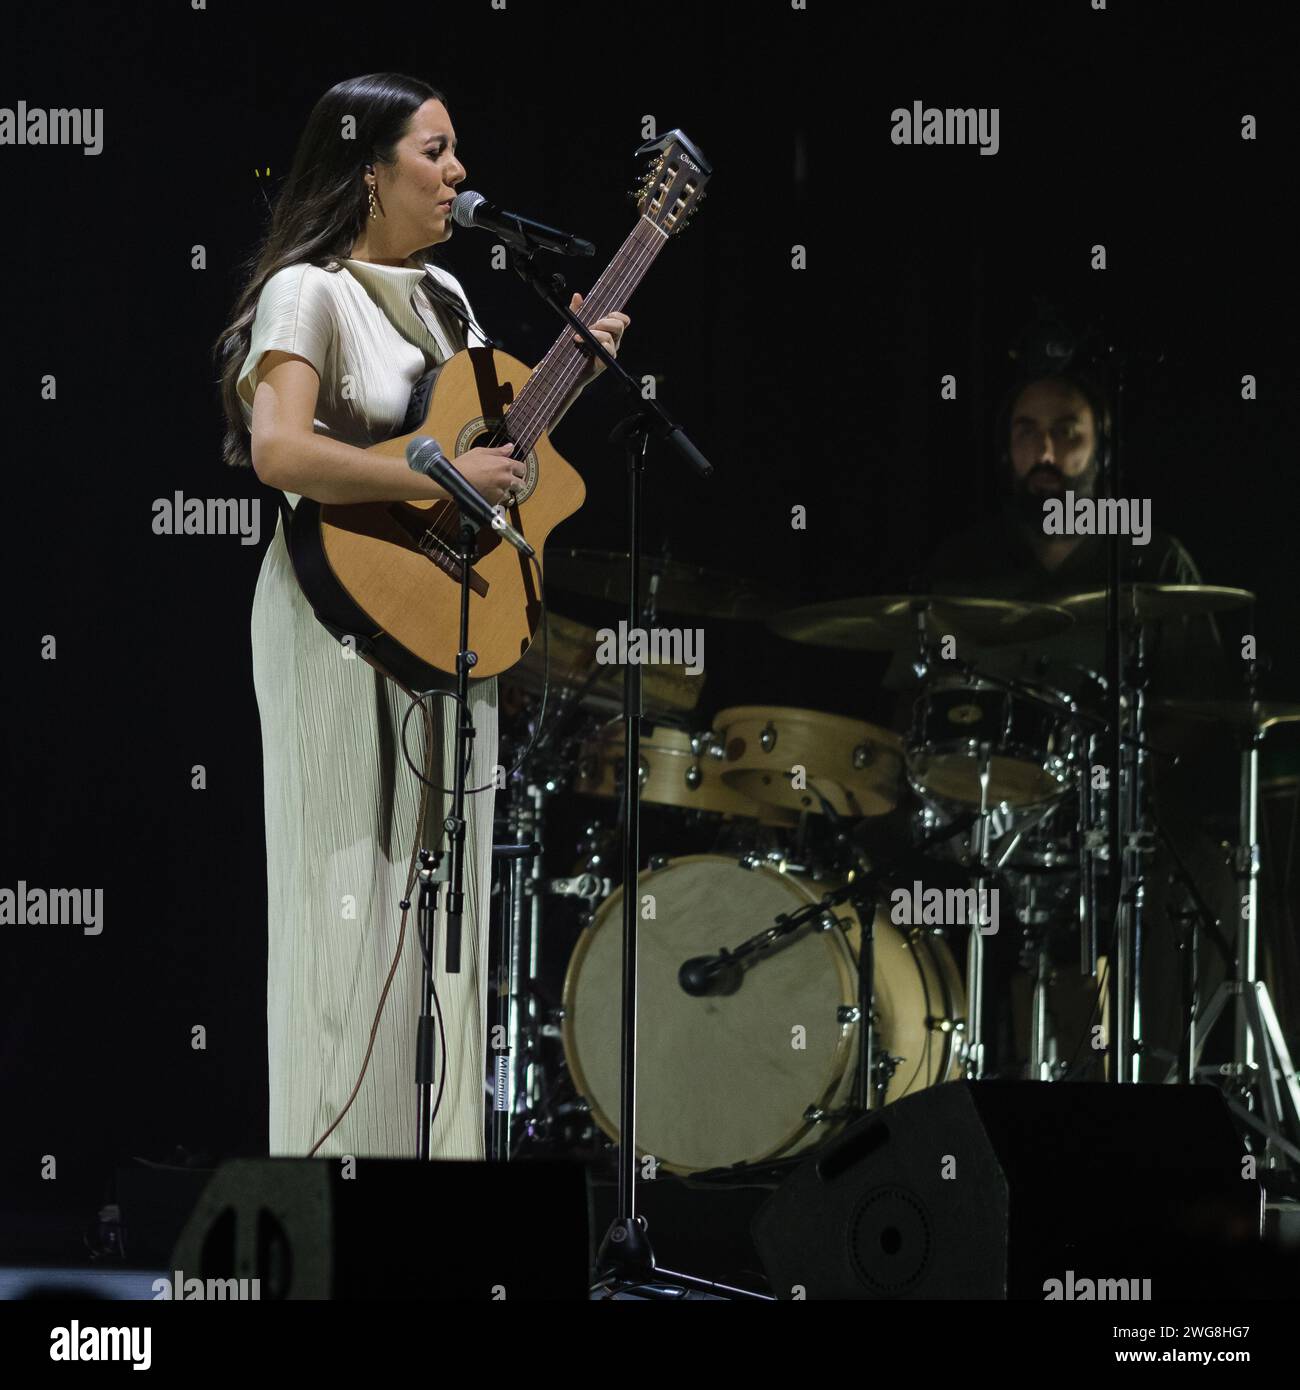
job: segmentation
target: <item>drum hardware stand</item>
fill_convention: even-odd
[[[1079,839],[1080,873],[1078,916],[1080,931],[1080,972],[1085,978],[1096,980],[1099,966],[1097,906],[1098,878],[1097,862],[1106,844],[1107,837],[1096,816],[1092,769],[1095,756],[1097,735],[1095,731],[1086,736],[1084,764],[1079,768]]]
[[[1098,743],[1104,733],[1107,722],[1081,709],[1075,709],[1075,719],[1085,726],[1085,754],[1078,769],[1078,802],[1080,879],[1078,913],[1080,936],[1080,974],[1096,981],[1099,968],[1099,860],[1110,862],[1110,839],[1094,793],[1099,790],[1092,786],[1092,768],[1098,764]],[[1121,732],[1120,745],[1133,758],[1162,758],[1177,763],[1176,755],[1150,742],[1145,732]],[[1130,836],[1129,842],[1137,853],[1145,853],[1150,847],[1150,837],[1145,831]],[[1124,768],[1120,780],[1122,788],[1128,784]],[[1125,709],[1129,707],[1123,690],[1121,696]],[[1109,768],[1106,794],[1109,799],[1110,775]],[[1090,724],[1094,726],[1089,733],[1086,728]]]
[[[1261,1115],[1254,1113],[1233,1096],[1228,1099],[1230,1109],[1265,1138],[1268,1164],[1274,1167],[1279,1153],[1300,1165],[1300,1085],[1265,982],[1258,978],[1258,913],[1260,864],[1258,759],[1265,732],[1253,721],[1242,740],[1238,838],[1234,861],[1241,897],[1233,975],[1217,987],[1197,1025],[1189,1050],[1192,1074],[1230,1076],[1243,1091],[1254,1093]],[[1200,1059],[1206,1038],[1230,1003],[1235,1007],[1233,1060],[1222,1067],[1200,1067]],[[1247,683],[1252,703],[1256,700],[1257,662],[1247,662]]]
[[[1011,856],[1019,846],[1025,835],[1036,829],[1058,809],[1058,802],[1054,800],[1046,803],[1040,811],[1013,832],[1005,846],[999,844],[998,851],[991,865],[994,872],[1001,872],[1007,865]]]
[[[1086,813],[1084,838],[1081,842],[1080,922],[1082,970],[1085,975],[1096,976],[1095,883],[1092,855],[1098,849],[1091,828],[1090,766],[1077,770],[1080,799]],[[983,934],[973,930],[968,938],[966,1072],[968,1080],[983,1076],[985,1057],[983,1033],[985,957]],[[1035,972],[1030,1068],[1041,1079],[1049,1079],[1045,1073],[1046,979],[1041,961]],[[981,670],[971,662],[947,662],[968,678],[977,678],[1054,712],[1059,706],[1022,681]],[[988,784],[992,749],[986,744],[981,746],[980,788],[981,794],[975,861],[982,867],[988,867],[990,810],[988,806]],[[924,600],[917,604],[918,658],[912,667],[923,680],[930,667],[930,643],[924,631]],[[1056,807],[1051,802],[1040,816],[1018,828],[1007,846],[1001,850],[992,868],[996,871],[1004,866],[1025,834],[1040,824]],[[1074,723],[1106,727],[1106,721],[1088,713],[1072,700],[1068,708]],[[984,886],[984,878],[977,880],[977,891]]]
[[[832,842],[829,863],[822,862],[820,867],[834,873],[855,865],[861,866],[863,862],[857,847],[852,845],[849,833],[845,828],[845,819],[815,785],[809,784],[807,789],[818,799],[831,832]],[[795,853],[802,855],[805,848],[805,824],[811,818],[805,810],[800,817],[800,834],[796,843]]]
[[[985,961],[984,937],[978,921],[972,924],[968,934],[967,953],[967,1000],[965,1074],[967,1080],[981,1080],[984,1068],[984,1051],[983,1028]],[[986,878],[982,871],[987,868],[990,816],[988,804],[988,790],[992,751],[991,744],[981,744],[980,780],[980,809],[975,822],[975,858],[980,870],[975,881],[977,902],[984,902]]]
[[[967,1012],[964,1042],[965,1049],[964,1072],[968,1080],[979,1080],[983,1074],[984,1054],[983,1027],[984,941],[977,922],[969,933],[967,952]],[[989,825],[988,786],[992,749],[988,743],[980,745],[980,808],[977,819],[975,860],[982,870],[986,867]],[[917,653],[911,669],[923,683],[934,664],[933,653],[937,643],[928,636],[926,625],[930,602],[926,597],[914,599],[912,606],[916,624]],[[970,675],[975,668],[969,663],[944,661],[944,665]],[[985,888],[985,877],[980,873],[975,882],[978,902]]]
[[[1205,900],[1173,841],[1163,829],[1157,829],[1158,838],[1174,862],[1172,879],[1182,885],[1190,901],[1190,910],[1176,915],[1175,919],[1184,923],[1179,949],[1184,958],[1183,995],[1187,1026],[1175,1063],[1166,1080],[1192,1084],[1196,1081],[1196,1059],[1200,1049],[1197,1042],[1199,1032],[1198,1017],[1201,1007],[1199,995],[1199,966],[1201,931],[1207,932],[1223,959],[1230,976],[1235,968],[1233,952],[1221,931],[1219,921]]]
[[[488,1161],[511,1162],[523,1137],[535,1137],[546,1101],[540,1040],[548,1027],[533,983],[541,977],[543,934],[542,893],[570,893],[588,898],[602,884],[607,895],[609,882],[587,874],[571,880],[544,880],[541,860],[547,799],[559,787],[555,776],[542,770],[552,760],[548,751],[568,713],[562,691],[554,717],[540,733],[529,756],[512,777],[502,828],[507,843],[494,845],[493,853],[500,866],[497,948],[498,975],[493,1008],[492,1037],[502,1039],[502,1046],[493,1048],[495,1071],[487,1139]],[[527,941],[527,968],[522,959]]]
[[[537,978],[540,929],[539,898],[527,891],[526,882],[540,872],[541,844],[517,842],[494,846],[493,854],[501,866],[500,916],[498,926],[498,980],[491,1023],[491,1036],[502,1041],[493,1047],[495,1069],[492,1113],[487,1156],[490,1161],[507,1162],[513,1157],[514,1141],[512,1130],[520,1113],[534,1114],[538,1098],[536,1032],[539,1025],[535,997],[528,985]],[[512,788],[510,823],[515,835],[521,833],[521,788]],[[529,942],[529,962],[525,973],[522,946],[526,935]]]
[[[553,896],[581,898],[588,903],[588,912],[611,893],[613,884],[611,880],[592,872],[584,872],[576,876],[546,880],[541,886],[541,891],[547,895]]]
[[[1109,1079],[1119,1085],[1138,1081],[1141,1044],[1141,974],[1145,899],[1144,858],[1149,853],[1151,836],[1144,826],[1149,747],[1145,742],[1145,625],[1139,621],[1132,624],[1129,669],[1125,671],[1124,632],[1120,610],[1123,580],[1120,533],[1113,529],[1106,537],[1106,612],[1105,641],[1109,726],[1106,737],[1109,821],[1106,830],[1110,871],[1104,918],[1110,923],[1107,978],[1114,1038],[1106,1040],[1114,1061]],[[1111,428],[1098,421],[1100,462],[1097,493],[1100,498],[1121,498],[1124,491],[1124,433],[1130,353],[1111,341],[1103,321],[1098,327],[1113,406]]]
[[[511,779],[502,829],[507,842],[493,847],[493,855],[500,865],[497,949],[498,976],[490,1026],[501,1046],[493,1048],[495,1071],[487,1141],[487,1159],[505,1163],[514,1157],[519,1126],[531,1133],[543,1105],[539,1040],[544,1026],[533,984],[540,977],[543,928],[541,893],[545,810],[548,793],[555,789],[553,778],[537,775],[549,736],[539,737],[533,751]],[[523,960],[527,941],[527,965]]]
[[[1120,767],[1120,785],[1112,791],[1111,805],[1122,807],[1123,825],[1111,835],[1111,853],[1122,843],[1116,913],[1116,994],[1120,1007],[1116,1017],[1115,1081],[1140,1082],[1142,1047],[1141,977],[1144,942],[1145,866],[1153,837],[1144,828],[1148,754],[1142,743],[1145,719],[1145,625],[1139,622],[1132,628],[1133,669],[1127,673],[1130,683],[1123,687],[1128,696],[1124,710],[1128,723],[1121,725],[1114,744]],[[1131,747],[1125,748],[1125,734],[1130,736]]]
[[[1031,1080],[1052,1081],[1055,1062],[1055,1048],[1049,1045],[1047,1025],[1047,987],[1050,980],[1051,970],[1046,936],[1044,932],[1035,946],[1035,969],[1031,1011],[1029,1074]]]

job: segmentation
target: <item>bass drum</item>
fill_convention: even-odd
[[[861,925],[846,904],[834,909],[838,922],[824,931],[807,925],[765,953],[749,957],[739,983],[724,995],[688,996],[677,980],[684,961],[734,947],[788,913],[818,900],[826,886],[766,864],[753,869],[720,854],[682,857],[639,875],[638,1104],[638,1152],[654,1156],[667,1171],[693,1172],[790,1156],[827,1136],[827,1127],[807,1118],[808,1108],[838,1110],[850,1097],[857,1053],[857,1024],[840,1016],[857,1001],[856,951]],[[941,939],[918,930],[904,935],[881,906],[875,922],[875,1002],[879,1048],[893,1060],[885,1098],[887,1102],[957,1075],[966,997],[951,955]],[[571,1075],[604,1133],[618,1140],[622,918],[622,889],[604,901],[571,957],[564,988],[563,1040]]]

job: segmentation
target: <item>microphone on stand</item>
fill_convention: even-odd
[[[406,458],[411,469],[430,478],[445,489],[467,519],[497,531],[520,553],[531,558],[536,552],[517,530],[506,521],[504,508],[491,506],[446,457],[437,441],[427,436],[416,436],[406,447]]]
[[[694,957],[683,963],[678,972],[679,984],[687,994],[698,997],[708,994],[731,994],[738,988],[742,980],[742,972],[738,962],[725,950],[716,955]]]
[[[566,255],[577,256],[592,256],[596,250],[594,244],[582,238],[496,207],[477,192],[467,191],[458,194],[452,203],[451,216],[458,225],[485,229],[511,241]]]

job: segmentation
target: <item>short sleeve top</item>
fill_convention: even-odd
[[[401,434],[412,390],[421,377],[465,346],[486,345],[458,280],[444,269],[425,262],[396,267],[343,258],[337,271],[303,263],[281,269],[268,279],[259,297],[249,349],[238,378],[237,389],[246,426],[251,428],[252,404],[264,353],[275,350],[298,354],[312,364],[321,380],[314,423],[315,431],[361,448]],[[466,307],[471,324],[469,331],[418,291],[428,275],[454,293]]]

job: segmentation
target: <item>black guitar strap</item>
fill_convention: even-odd
[[[452,292],[435,279],[433,275],[426,272],[422,287],[436,306],[444,309],[458,321],[462,328],[462,342],[467,344],[470,327],[493,349],[501,348],[501,344],[489,336],[476,321],[472,322],[465,311],[467,306]],[[441,364],[422,375],[413,388],[401,430],[402,434],[411,433],[423,423],[426,417],[430,393]]]

